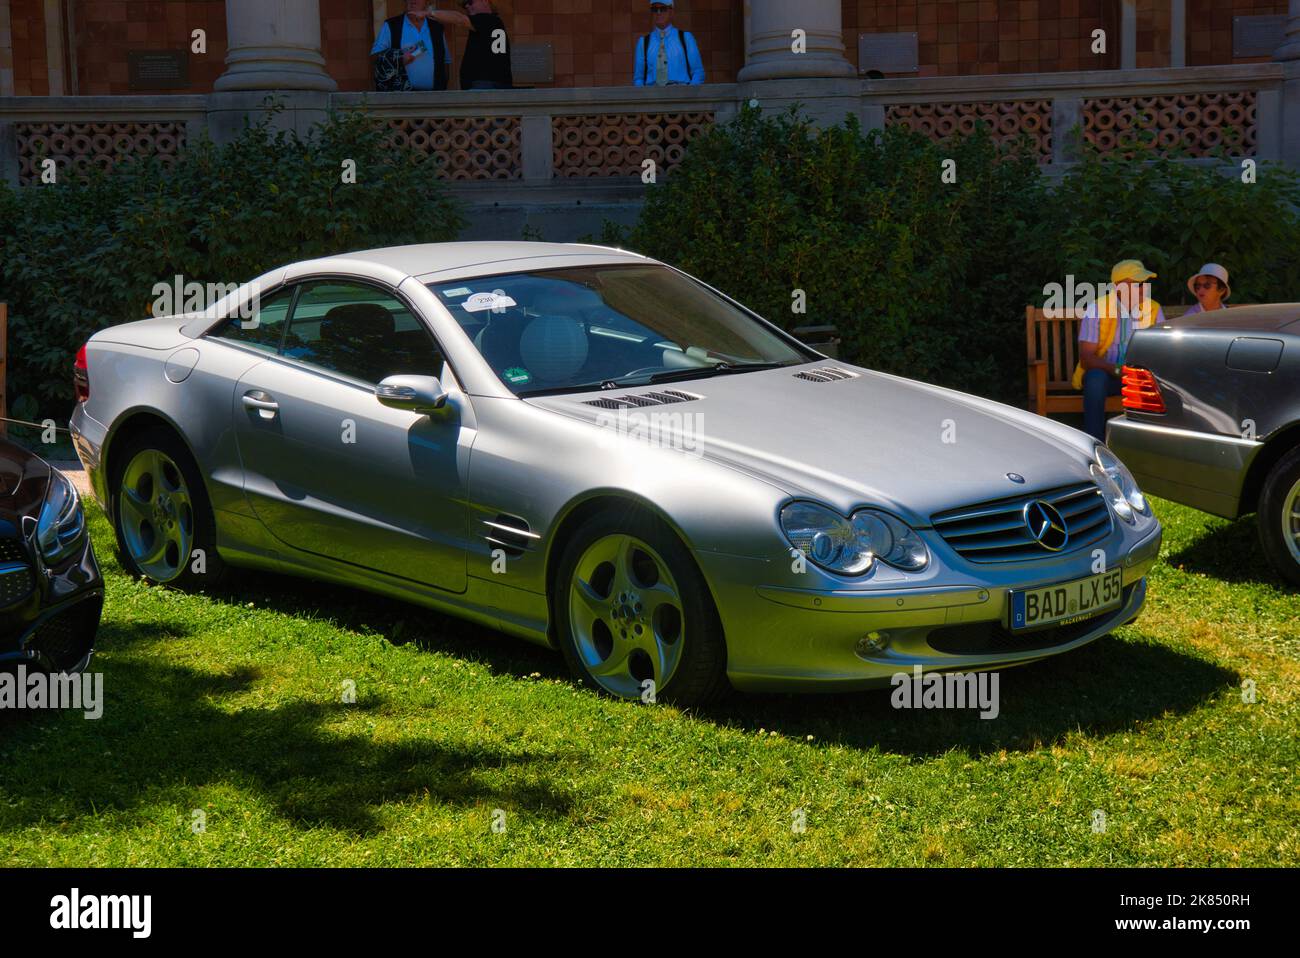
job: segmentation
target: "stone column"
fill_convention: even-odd
[[[1280,158],[1295,170],[1300,170],[1300,0],[1289,0],[1288,15],[1284,42],[1274,54],[1273,59],[1282,63],[1285,73],[1280,99]]]
[[[856,75],[852,64],[845,58],[842,31],[841,0],[748,0],[749,22],[746,65],[739,73],[738,82],[800,78],[851,78]],[[795,52],[796,30],[802,30],[804,52]]]
[[[1131,70],[1136,68],[1137,38],[1137,19],[1136,0],[1121,0],[1120,51],[1120,70]]]
[[[1274,53],[1273,59],[1277,61],[1295,61],[1300,60],[1300,0],[1290,0],[1289,5],[1284,44]]]
[[[334,92],[338,84],[327,74],[321,50],[321,20],[318,0],[226,0],[228,43],[225,72],[215,81],[214,90],[220,92],[255,90],[292,90]]]
[[[1186,0],[1171,0],[1170,9],[1170,67],[1186,67]]]

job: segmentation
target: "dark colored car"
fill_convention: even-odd
[[[1123,385],[1124,415],[1109,422],[1106,443],[1125,462],[1145,491],[1230,519],[1257,512],[1264,554],[1284,578],[1300,587],[1300,303],[1237,307],[1197,315],[1135,333],[1128,350]]]
[[[0,438],[0,667],[22,663],[52,671],[76,672],[85,668],[90,658],[103,604],[103,582],[92,548],[80,499],[69,479],[38,456],[6,440]]]

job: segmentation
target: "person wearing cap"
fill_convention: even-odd
[[[654,0],[650,3],[653,31],[639,39],[636,46],[633,83],[637,86],[662,86],[676,84],[700,85],[704,83],[705,73],[702,59],[695,38],[687,31],[680,31],[673,25],[674,9],[673,0]]]
[[[1201,267],[1198,273],[1189,278],[1187,282],[1188,288],[1199,301],[1183,314],[1188,315],[1214,310],[1227,308],[1226,300],[1231,296],[1228,271],[1221,265],[1214,263],[1207,263]]]
[[[1115,264],[1111,272],[1111,288],[1107,295],[1089,306],[1081,320],[1079,334],[1079,364],[1074,373],[1074,386],[1083,390],[1085,431],[1104,442],[1106,398],[1121,395],[1123,364],[1129,341],[1134,330],[1166,322],[1162,309],[1149,295],[1149,281],[1158,275],[1148,270],[1139,260],[1125,260]]]

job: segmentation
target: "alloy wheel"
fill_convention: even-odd
[[[194,517],[193,502],[182,472],[170,457],[155,449],[145,449],[138,453],[127,466],[122,479],[118,499],[118,509],[123,537],[130,558],[145,575],[159,582],[168,582],[180,575],[189,559],[194,539]]]
[[[583,553],[574,570],[569,592],[570,622],[580,660],[592,679],[608,692],[623,698],[639,698],[646,680],[653,680],[655,689],[663,689],[672,678],[681,659],[685,642],[683,602],[677,584],[662,557],[644,541],[631,535],[614,534],[597,539]]]

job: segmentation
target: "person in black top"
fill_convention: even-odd
[[[513,85],[508,40],[503,21],[488,0],[463,0],[462,6],[469,18],[471,31],[468,35],[460,70],[460,82],[462,90],[485,89],[510,89]]]

